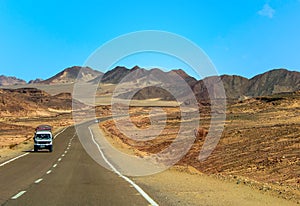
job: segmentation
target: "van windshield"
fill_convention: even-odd
[[[50,134],[38,134],[37,133],[36,138],[41,139],[50,139],[50,137],[51,139]]]

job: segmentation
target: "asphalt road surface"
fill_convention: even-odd
[[[83,148],[78,138],[74,127],[69,127],[61,133],[57,135],[54,141],[54,150],[51,154],[47,150],[38,152],[24,151],[25,156],[0,166],[0,204],[3,205],[101,205],[156,205],[156,202],[152,203],[147,200],[136,187],[125,180],[117,174],[102,167],[93,160],[86,152]],[[81,125],[81,131],[86,131],[87,138],[89,138],[88,126],[93,123],[91,122]]]

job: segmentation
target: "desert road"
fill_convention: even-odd
[[[98,164],[87,154],[78,138],[74,127],[70,127],[57,134],[54,143],[54,150],[51,154],[47,151],[31,152],[33,151],[24,151],[23,156],[19,158],[9,162],[0,163],[0,205],[100,205],[159,205],[149,196],[145,198],[146,191],[140,191],[140,186],[131,184],[119,175],[104,168]],[[86,133],[87,138],[91,138],[88,127],[93,122],[89,122],[81,125],[80,131]]]

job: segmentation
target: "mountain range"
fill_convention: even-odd
[[[227,99],[231,99],[236,100],[251,97],[270,95],[278,93],[293,92],[300,90],[300,72],[294,71],[290,71],[286,69],[275,69],[255,76],[249,79],[241,76],[233,75],[224,75],[207,77],[201,80],[197,80],[187,74],[181,69],[165,72],[156,68],[148,70],[136,66],[130,69],[120,66],[118,66],[111,70],[105,73],[100,72],[87,67],[74,66],[65,69],[47,80],[36,79],[29,82],[31,84],[47,84],[51,85],[55,84],[74,83],[76,80],[93,84],[99,83],[100,82],[106,84],[122,84],[127,85],[128,88],[135,86],[139,87],[148,83],[150,87],[136,91],[134,98],[138,99],[157,98],[159,97],[166,100],[171,100],[175,97],[170,96],[170,92],[165,92],[157,88],[162,87],[162,83],[169,86],[168,88],[177,92],[176,95],[184,95],[185,91],[181,90],[182,86],[181,79],[188,85],[198,99],[204,98],[208,97],[208,90],[216,84],[217,82],[222,81],[226,93]],[[20,84],[25,86],[26,82],[15,77],[7,77],[1,74],[0,79],[0,86],[4,86]],[[120,94],[120,98],[125,94]],[[173,88],[175,84],[177,88]],[[126,93],[125,89],[123,93]],[[177,78],[179,75],[180,79]]]

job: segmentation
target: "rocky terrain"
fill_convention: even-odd
[[[300,201],[300,116],[300,92],[294,92],[254,98],[241,101],[228,105],[225,129],[217,146],[209,157],[203,161],[199,161],[199,154],[205,140],[210,123],[210,113],[202,113],[210,109],[202,110],[200,129],[196,133],[196,138],[194,144],[186,155],[178,164],[182,166],[191,166],[203,173],[236,182],[236,184],[243,184],[266,192],[267,191],[277,196],[295,201]],[[145,156],[162,151],[170,145],[176,137],[181,123],[179,109],[175,107],[162,108],[168,114],[166,127],[155,140],[145,141],[137,141],[129,138],[116,128],[114,121],[107,121],[101,124],[101,126],[110,138],[122,145],[121,147],[128,147],[135,151],[136,155],[141,156]],[[131,121],[140,129],[147,129],[150,125],[149,112],[152,108],[135,107],[131,109]]]

